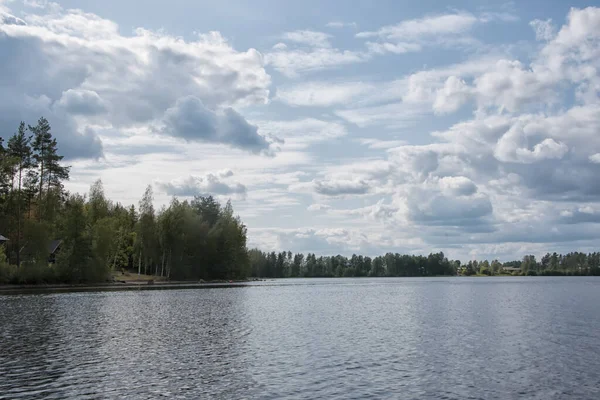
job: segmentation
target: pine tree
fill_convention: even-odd
[[[43,117],[38,120],[38,124],[35,127],[29,126],[30,131],[34,134],[33,139],[32,147],[34,151],[33,157],[39,169],[38,211],[38,219],[42,220],[42,200],[44,183],[47,188],[47,193],[49,196],[51,187],[53,187],[59,191],[62,189],[62,180],[69,180],[69,175],[70,167],[61,166],[60,163],[64,157],[57,154],[57,141],[52,137],[50,123]]]
[[[22,210],[21,205],[22,201],[21,197],[23,178],[23,172],[33,166],[31,156],[32,158],[32,152],[30,144],[31,140],[31,136],[26,136],[25,127],[25,123],[21,122],[17,133],[16,133],[9,139],[8,146],[8,154],[17,161],[18,178],[17,201],[17,224],[16,247],[16,254],[17,266],[20,267],[20,249],[21,227]]]

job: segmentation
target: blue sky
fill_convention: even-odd
[[[0,132],[7,137],[23,119],[31,123],[44,114],[49,120],[73,171],[67,189],[86,193],[91,183],[101,177],[109,197],[127,204],[137,203],[147,184],[153,185],[157,207],[168,203],[170,198],[209,194],[232,201],[249,228],[249,244],[267,250],[286,250],[332,254],[428,253],[442,250],[451,257],[507,260],[548,251],[595,251],[600,237],[600,98],[600,3],[589,1],[536,1],[518,2],[460,1],[445,5],[435,1],[195,1],[187,0],[134,2],[128,0],[82,1],[0,0],[0,90]]]

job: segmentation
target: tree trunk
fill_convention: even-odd
[[[138,277],[141,273],[141,259],[142,253],[140,249],[140,251],[138,261]]]
[[[22,171],[22,163],[20,163],[19,168],[19,180],[17,200],[18,204],[17,205],[17,233],[16,244],[17,250],[17,254],[16,259],[18,269],[20,266],[20,247],[21,225],[21,193]]]
[[[162,277],[163,275],[165,263],[165,251],[163,250],[162,260],[161,267],[161,271],[160,276]]]
[[[169,260],[167,266],[167,279],[170,280],[170,276],[172,264],[172,249],[170,249],[169,254]]]
[[[40,182],[39,187],[38,208],[38,218],[40,223],[42,219],[41,205],[42,199],[43,182],[44,164],[44,159],[43,161],[44,153],[44,147],[42,146],[40,153]]]
[[[120,250],[120,241],[118,241],[117,246],[117,247],[114,258],[113,259],[112,271],[114,271],[116,266],[116,262],[119,250]]]

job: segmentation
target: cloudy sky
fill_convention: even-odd
[[[548,251],[591,251],[600,249],[600,3],[593,1],[536,0],[520,2],[457,0],[444,6],[438,1],[357,0],[353,1],[185,0],[127,0],[66,0],[56,3],[40,0],[0,0],[0,135],[12,135],[21,120],[33,123],[42,115],[48,118],[73,173],[67,189],[84,193],[95,179],[102,178],[109,198],[136,205],[147,184],[153,185],[157,207],[172,198],[208,194],[231,200],[249,228],[249,245],[268,250],[286,250],[332,254],[427,253],[441,250],[454,259],[493,258],[507,260]]]

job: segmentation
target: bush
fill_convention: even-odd
[[[16,273],[16,267],[9,265],[5,254],[5,250],[3,246],[0,246],[0,284],[5,284],[12,283]]]
[[[0,247],[0,284],[29,284],[52,283],[57,282],[56,270],[44,263],[39,263],[35,264],[31,263],[23,263],[20,268],[14,265],[9,265],[2,247]]]
[[[43,284],[54,283],[58,281],[55,268],[45,263],[24,263],[17,271],[17,284]]]

